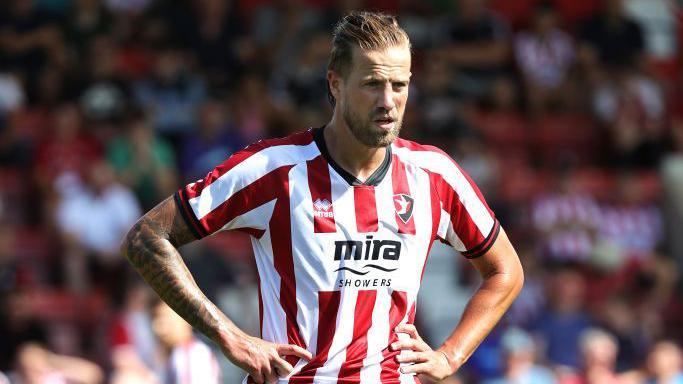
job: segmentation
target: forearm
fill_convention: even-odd
[[[242,333],[200,290],[190,273],[171,239],[166,238],[164,230],[155,219],[147,217],[156,214],[154,210],[164,211],[158,207],[140,220],[129,232],[122,246],[122,250],[125,256],[138,272],[167,304],[191,325],[223,347]]]
[[[485,278],[483,283],[472,297],[466,307],[459,323],[453,332],[439,349],[446,353],[451,367],[456,370],[465,362],[498,322],[517,296],[523,284],[521,266],[518,271],[507,273],[497,273]]]

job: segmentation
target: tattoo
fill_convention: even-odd
[[[218,331],[230,322],[222,313],[200,290],[186,266],[177,248],[196,239],[182,217],[173,197],[165,200],[142,217],[127,234],[121,248],[124,255],[147,282],[168,305],[191,325],[215,341],[218,341]]]

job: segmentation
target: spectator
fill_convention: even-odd
[[[9,73],[0,73],[0,118],[11,112],[17,111],[25,103],[25,96],[23,86],[16,75]]]
[[[198,382],[210,384],[220,382],[220,376],[217,361],[211,349],[204,343],[193,336],[192,327],[163,302],[159,300],[153,307],[152,313],[153,319],[153,329],[162,347],[163,361],[160,374],[163,378],[162,382],[169,383],[169,382],[178,383],[182,382],[183,378],[189,378],[189,382]]]
[[[642,260],[649,257],[660,247],[663,234],[662,214],[659,207],[645,200],[643,196],[642,186],[636,176],[631,174],[625,174],[620,178],[616,200],[610,204],[606,204],[601,207],[599,231],[602,239],[616,246],[623,262],[630,260]]]
[[[465,95],[481,98],[489,94],[491,88],[500,78],[505,76],[509,60],[509,32],[508,27],[502,19],[485,8],[483,0],[463,0],[458,2],[457,13],[447,18],[444,22],[446,30],[442,33],[445,38],[443,48],[438,48],[451,66],[456,69],[455,83]]]
[[[36,149],[34,157],[34,166],[38,179],[42,186],[48,190],[57,187],[59,192],[64,192],[59,185],[63,185],[62,181],[67,180],[72,185],[87,176],[87,167],[102,155],[99,145],[88,133],[84,131],[82,117],[77,106],[71,103],[64,103],[56,108],[52,116],[54,127],[51,131],[47,130],[45,137]]]
[[[35,140],[31,140],[23,134],[18,112],[4,116],[0,116],[0,163],[5,167],[14,167],[22,169],[27,169],[31,164],[32,160],[32,150],[36,144]]]
[[[119,51],[118,47],[110,37],[100,36],[92,39],[88,47],[88,55],[87,59],[89,72],[79,96],[80,104],[87,118],[96,121],[121,121],[121,116],[125,115],[125,107],[129,104],[132,92],[128,83],[121,74],[118,61]]]
[[[91,40],[94,38],[111,34],[113,27],[113,18],[100,0],[76,0],[72,1],[71,8],[66,17],[62,28],[64,37],[73,47],[77,53],[80,60],[86,59]]]
[[[431,54],[425,64],[425,75],[420,81],[421,85],[419,97],[422,110],[421,120],[425,127],[423,135],[434,138],[438,140],[458,138],[472,134],[475,129],[464,117],[462,112],[471,106],[463,99],[462,94],[452,81],[452,67],[446,59],[437,54]]]
[[[515,57],[525,85],[528,105],[532,113],[537,114],[546,110],[550,107],[557,107],[568,94],[568,77],[575,55],[574,45],[569,35],[559,28],[559,15],[552,2],[545,1],[536,5],[534,10],[532,26],[530,30],[523,31],[516,36],[514,46]]]
[[[282,73],[274,74],[274,82],[283,82],[287,92],[292,99],[293,103],[299,108],[304,108],[311,113],[316,110],[320,110],[327,107],[326,87],[324,87],[325,81],[326,68],[330,42],[328,36],[324,34],[315,34],[305,39],[305,43],[300,54],[298,55],[296,65],[286,69],[288,72]],[[321,117],[316,121],[322,121]]]
[[[609,70],[620,68],[635,68],[642,64],[644,44],[643,33],[640,26],[624,14],[623,5],[623,0],[602,0],[603,4],[602,11],[583,25],[581,32],[581,38],[582,42],[581,53],[584,64],[592,68],[598,65],[604,65]]]
[[[551,364],[577,370],[580,366],[580,351],[579,336],[592,325],[593,321],[584,309],[586,285],[584,278],[577,272],[568,268],[556,272],[550,282],[550,296],[548,302],[548,307],[539,317],[536,322],[535,330],[545,343],[545,350],[548,360]]]
[[[120,13],[126,15],[135,15],[140,13],[147,9],[154,0],[105,0],[104,2],[109,10],[116,13]]]
[[[17,356],[16,369],[10,376],[11,383],[30,383],[53,384],[71,383],[86,384],[97,384],[103,381],[104,375],[102,371],[98,366],[91,362],[83,359],[67,356],[55,354],[45,349],[37,344],[30,343],[22,345]]]
[[[209,81],[216,87],[225,88],[232,83],[243,69],[242,57],[244,48],[248,43],[244,37],[246,30],[245,22],[238,13],[237,3],[220,0],[203,0],[192,3],[192,11],[190,15],[192,19],[191,27],[188,31],[188,41]]]
[[[280,111],[270,97],[263,77],[255,73],[252,73],[244,75],[232,94],[240,96],[234,98],[230,106],[230,113],[237,132],[247,142],[251,142],[267,136],[274,133],[277,127],[278,118],[287,111]]]
[[[181,153],[181,171],[186,180],[194,180],[203,177],[217,164],[221,163],[233,153],[246,145],[239,135],[234,132],[234,126],[228,123],[226,107],[218,100],[213,99],[204,103],[200,111],[198,132],[188,136],[183,142]]]
[[[533,340],[530,335],[518,328],[508,328],[502,337],[501,343],[506,358],[504,377],[484,381],[483,384],[552,384],[556,383],[555,377],[549,369],[535,363],[536,355],[536,348]]]
[[[57,208],[56,223],[66,245],[65,265],[68,281],[75,292],[82,292],[90,284],[97,284],[108,291],[121,282],[125,275],[124,262],[119,255],[119,248],[121,239],[142,213],[133,192],[115,181],[114,172],[108,164],[100,160],[90,165],[85,183],[82,188],[75,188],[62,198]],[[87,264],[89,271],[85,270]]]
[[[548,297],[544,284],[545,273],[542,262],[532,245],[523,244],[519,249],[518,253],[525,270],[525,284],[520,294],[506,314],[506,320],[509,325],[525,328],[531,327],[540,314],[547,305]]]
[[[683,384],[683,361],[680,348],[675,343],[668,341],[661,341],[654,346],[647,360],[647,365],[651,378],[645,383],[650,384]]]
[[[0,298],[0,333],[3,337],[0,347],[0,370],[7,372],[12,368],[18,355],[20,347],[26,343],[43,343],[47,342],[48,334],[46,327],[36,316],[32,303],[26,290],[15,289],[15,291],[3,292]]]
[[[580,378],[577,382],[583,384],[619,384],[619,378],[615,370],[615,366],[618,350],[618,346],[614,337],[608,333],[602,330],[593,328],[585,331],[580,334],[579,344],[580,344],[583,369]]]
[[[632,293],[636,288],[625,294],[620,295],[618,290],[613,295],[602,300],[596,309],[596,315],[600,317],[601,326],[613,336],[619,351],[616,357],[615,366],[616,370],[625,371],[636,366],[644,359],[652,337],[656,337],[656,333],[661,325],[661,320],[659,314],[659,308],[646,304],[647,300],[642,299],[637,293]],[[645,285],[648,282],[639,282],[641,278],[637,277],[630,282],[632,286]]]
[[[665,109],[664,96],[659,86],[651,79],[645,76],[627,69],[616,69],[606,79],[597,86],[593,95],[593,108],[596,115],[607,128],[610,138],[613,155],[610,160],[613,165],[619,165],[623,167],[647,167],[651,168],[657,165],[663,149],[663,120]]]
[[[593,249],[595,233],[598,225],[599,207],[593,197],[578,190],[577,185],[572,178],[572,171],[566,170],[557,176],[557,183],[550,194],[540,197],[533,202],[532,215],[534,226],[539,236],[539,244],[544,253],[552,259],[560,261],[586,261]]]
[[[678,265],[679,269],[683,268],[683,236],[679,236],[679,229],[683,227],[683,114],[677,114],[672,119],[671,139],[673,150],[666,155],[661,163],[660,172],[664,194],[664,207],[663,211],[665,215],[667,235],[668,242],[667,247],[675,259],[679,261]]]
[[[150,113],[154,129],[172,145],[174,149],[178,149],[184,136],[192,132],[199,107],[206,97],[205,83],[201,77],[190,70],[187,55],[180,47],[171,44],[167,44],[156,52],[154,70],[151,78],[140,81],[134,87],[135,96],[138,103]]]
[[[39,74],[48,63],[57,64],[63,64],[65,60],[62,37],[56,24],[49,15],[35,8],[34,0],[9,0],[0,5],[0,58],[0,65],[7,69],[21,73],[22,80],[26,85],[26,89],[30,100],[35,100]]]
[[[140,201],[143,209],[150,209],[163,198],[173,193],[176,183],[174,151],[165,140],[155,135],[148,122],[145,114],[141,111],[131,111],[126,120],[124,135],[112,142],[107,149],[107,157],[123,184],[133,189]]]
[[[109,343],[115,357],[128,354],[135,355],[130,357],[139,359],[140,363],[150,368],[154,366],[156,344],[151,329],[151,321],[148,310],[150,303],[150,291],[148,287],[138,283],[129,283],[119,287],[119,291],[124,291],[116,304],[119,308],[109,329]]]

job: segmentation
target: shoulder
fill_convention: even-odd
[[[284,137],[264,139],[254,142],[243,149],[243,151],[255,152],[259,152],[265,149],[271,148],[275,148],[283,150],[289,150],[296,151],[300,147],[307,146],[313,143],[314,139],[312,129],[309,129],[297,132]]]
[[[392,148],[414,152],[430,152],[441,153],[445,155],[444,151],[437,147],[432,145],[422,144],[414,141],[401,138],[397,138],[392,144]]]
[[[402,161],[432,172],[441,173],[438,171],[457,170],[460,168],[454,159],[441,149],[435,146],[422,144],[409,140],[397,138],[392,145],[392,150]]]
[[[291,165],[295,165],[316,156],[319,152],[313,137],[312,131],[310,130],[298,132],[285,137],[260,140],[249,145],[243,149],[233,154],[225,163],[227,165],[231,167],[246,161],[250,166],[265,166],[269,169],[276,167]]]
[[[208,185],[218,179],[241,179],[252,182],[265,175],[282,167],[293,166],[308,160],[318,155],[319,151],[314,141],[311,129],[290,135],[286,137],[260,140],[234,153],[211,171],[202,182]]]

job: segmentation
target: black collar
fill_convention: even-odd
[[[387,146],[385,157],[381,164],[365,182],[362,182],[353,175],[341,167],[330,155],[326,145],[323,133],[325,126],[313,129],[313,136],[319,150],[326,160],[338,174],[352,186],[377,186],[383,179],[389,170],[392,156],[391,145]]]

